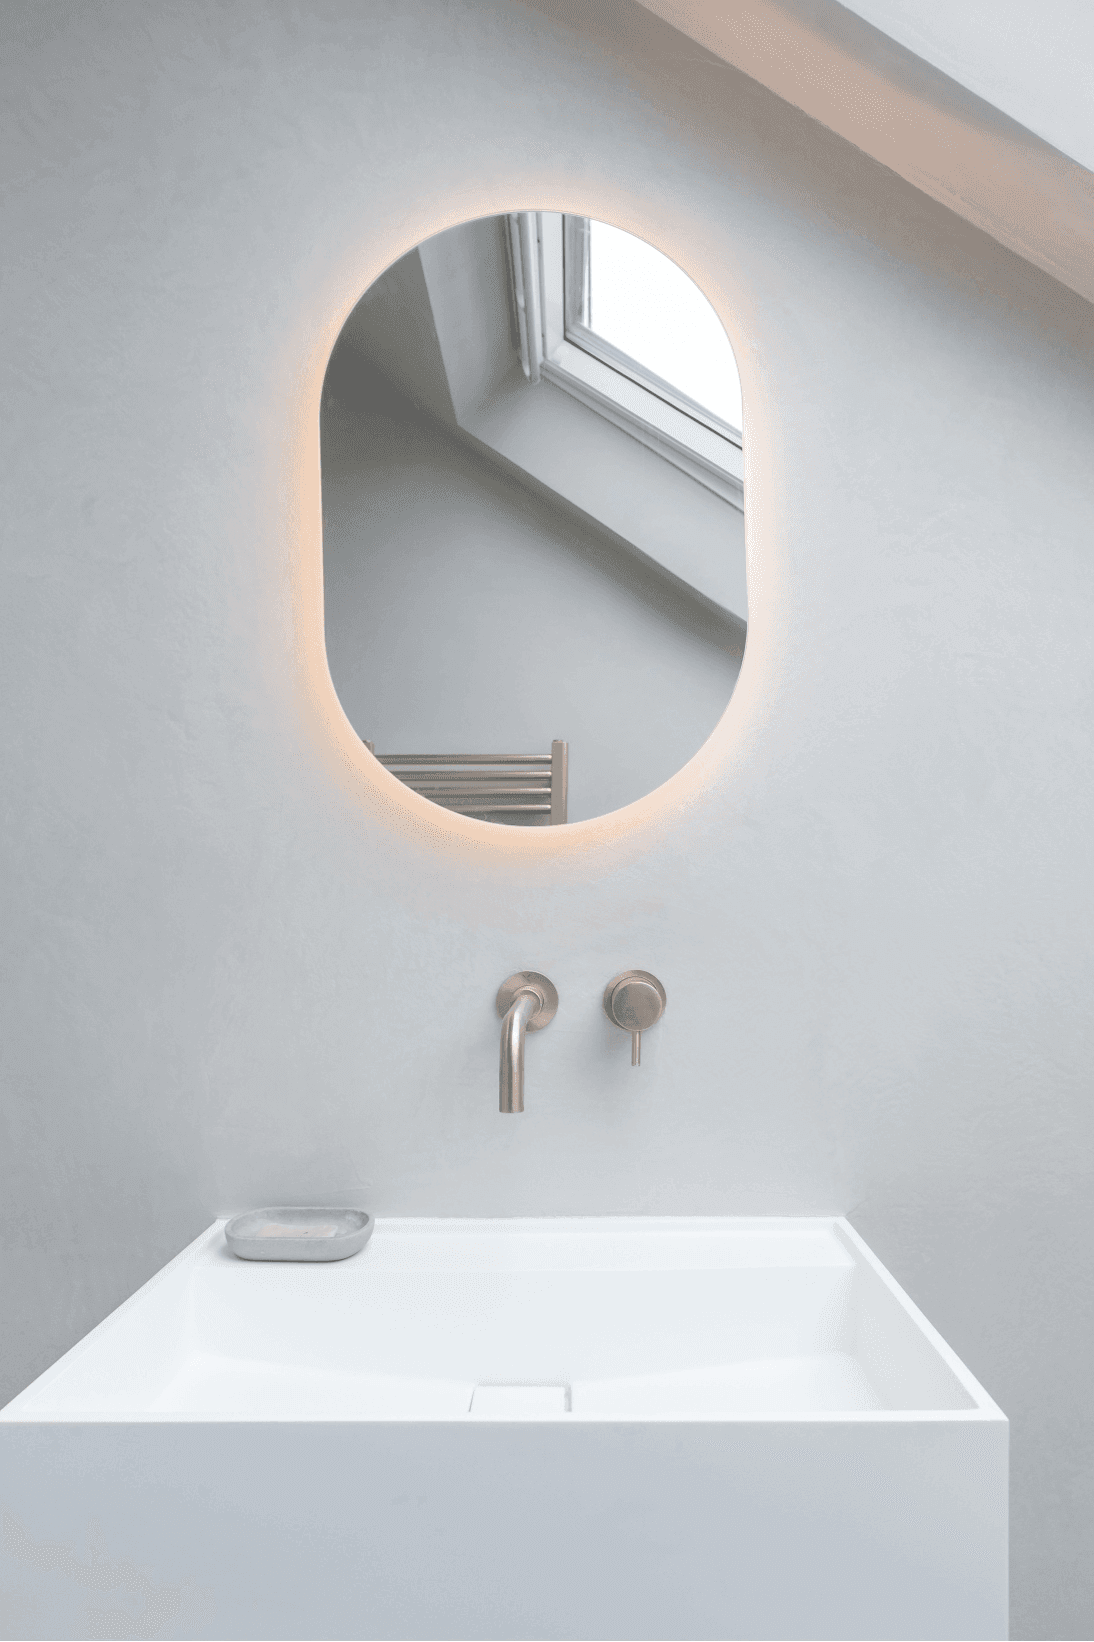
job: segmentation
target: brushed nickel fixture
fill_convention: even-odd
[[[502,1113],[522,1112],[524,1108],[524,1057],[526,1032],[542,1029],[554,1018],[558,1004],[558,994],[553,984],[544,975],[531,971],[520,971],[509,977],[499,989],[496,1001],[498,1014],[504,1017],[501,1036],[499,1091],[499,1108]]]
[[[665,989],[657,978],[648,972],[637,970],[628,970],[616,976],[608,983],[603,996],[603,1006],[610,1019],[622,1029],[630,1032],[632,1044],[632,1066],[641,1065],[641,1034],[660,1019],[667,1001]]]
[[[548,754],[377,754],[371,740],[363,743],[378,761],[407,786],[436,804],[456,813],[515,824],[525,823],[555,825],[567,823],[568,774],[568,742],[555,739]]]

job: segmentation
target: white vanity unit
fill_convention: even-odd
[[[0,1413],[0,1588],[10,1635],[61,1637],[1005,1638],[1007,1623],[1007,1420],[843,1219],[591,1219],[525,1220],[381,1220],[364,1252],[339,1264],[244,1263],[228,1253],[219,1221]]]

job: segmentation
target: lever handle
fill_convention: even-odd
[[[630,970],[614,977],[605,990],[603,1001],[605,1011],[614,1024],[630,1032],[632,1047],[632,1067],[641,1065],[641,1034],[660,1019],[667,1001],[665,990],[659,980],[647,971]]]

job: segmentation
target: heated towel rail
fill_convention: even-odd
[[[567,822],[568,742],[554,739],[550,754],[376,754],[373,742],[365,740],[363,745],[399,780],[432,802],[457,813],[514,824],[559,825]]]

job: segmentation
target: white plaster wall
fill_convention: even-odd
[[[1094,1619],[1091,1253],[1091,728],[1094,703],[1094,356],[1090,307],[635,7],[368,0],[39,3],[6,7],[0,77],[4,302],[2,687],[5,851],[2,1183],[5,1386],[14,1392],[221,1210],[274,1198],[362,1197],[380,1212],[846,1212],[1013,1419],[1014,1633],[1088,1636]],[[351,760],[311,658],[318,512],[318,397],[326,354],[357,295],[401,252],[452,222],[532,202],[616,220],[673,253],[723,312],[739,358],[749,416],[750,643],[729,712],[692,768],[610,830],[588,822],[556,853],[492,855],[375,792]],[[523,964],[551,974],[563,1002],[529,1058],[528,1112],[515,1122],[497,1116],[495,986]],[[670,1005],[635,1074],[598,1001],[606,978],[633,963],[662,976]]]
[[[720,719],[737,681],[746,627],[570,508],[530,488],[418,412],[351,352],[341,348],[328,376],[321,427],[325,628],[330,674],[342,706],[358,734],[384,752],[548,752],[555,736],[569,742],[569,821],[578,822],[628,805],[669,779],[700,749]],[[726,557],[736,547],[740,515],[724,502]],[[600,477],[605,492],[615,483],[609,471]],[[686,533],[689,517],[679,513],[676,528]]]

